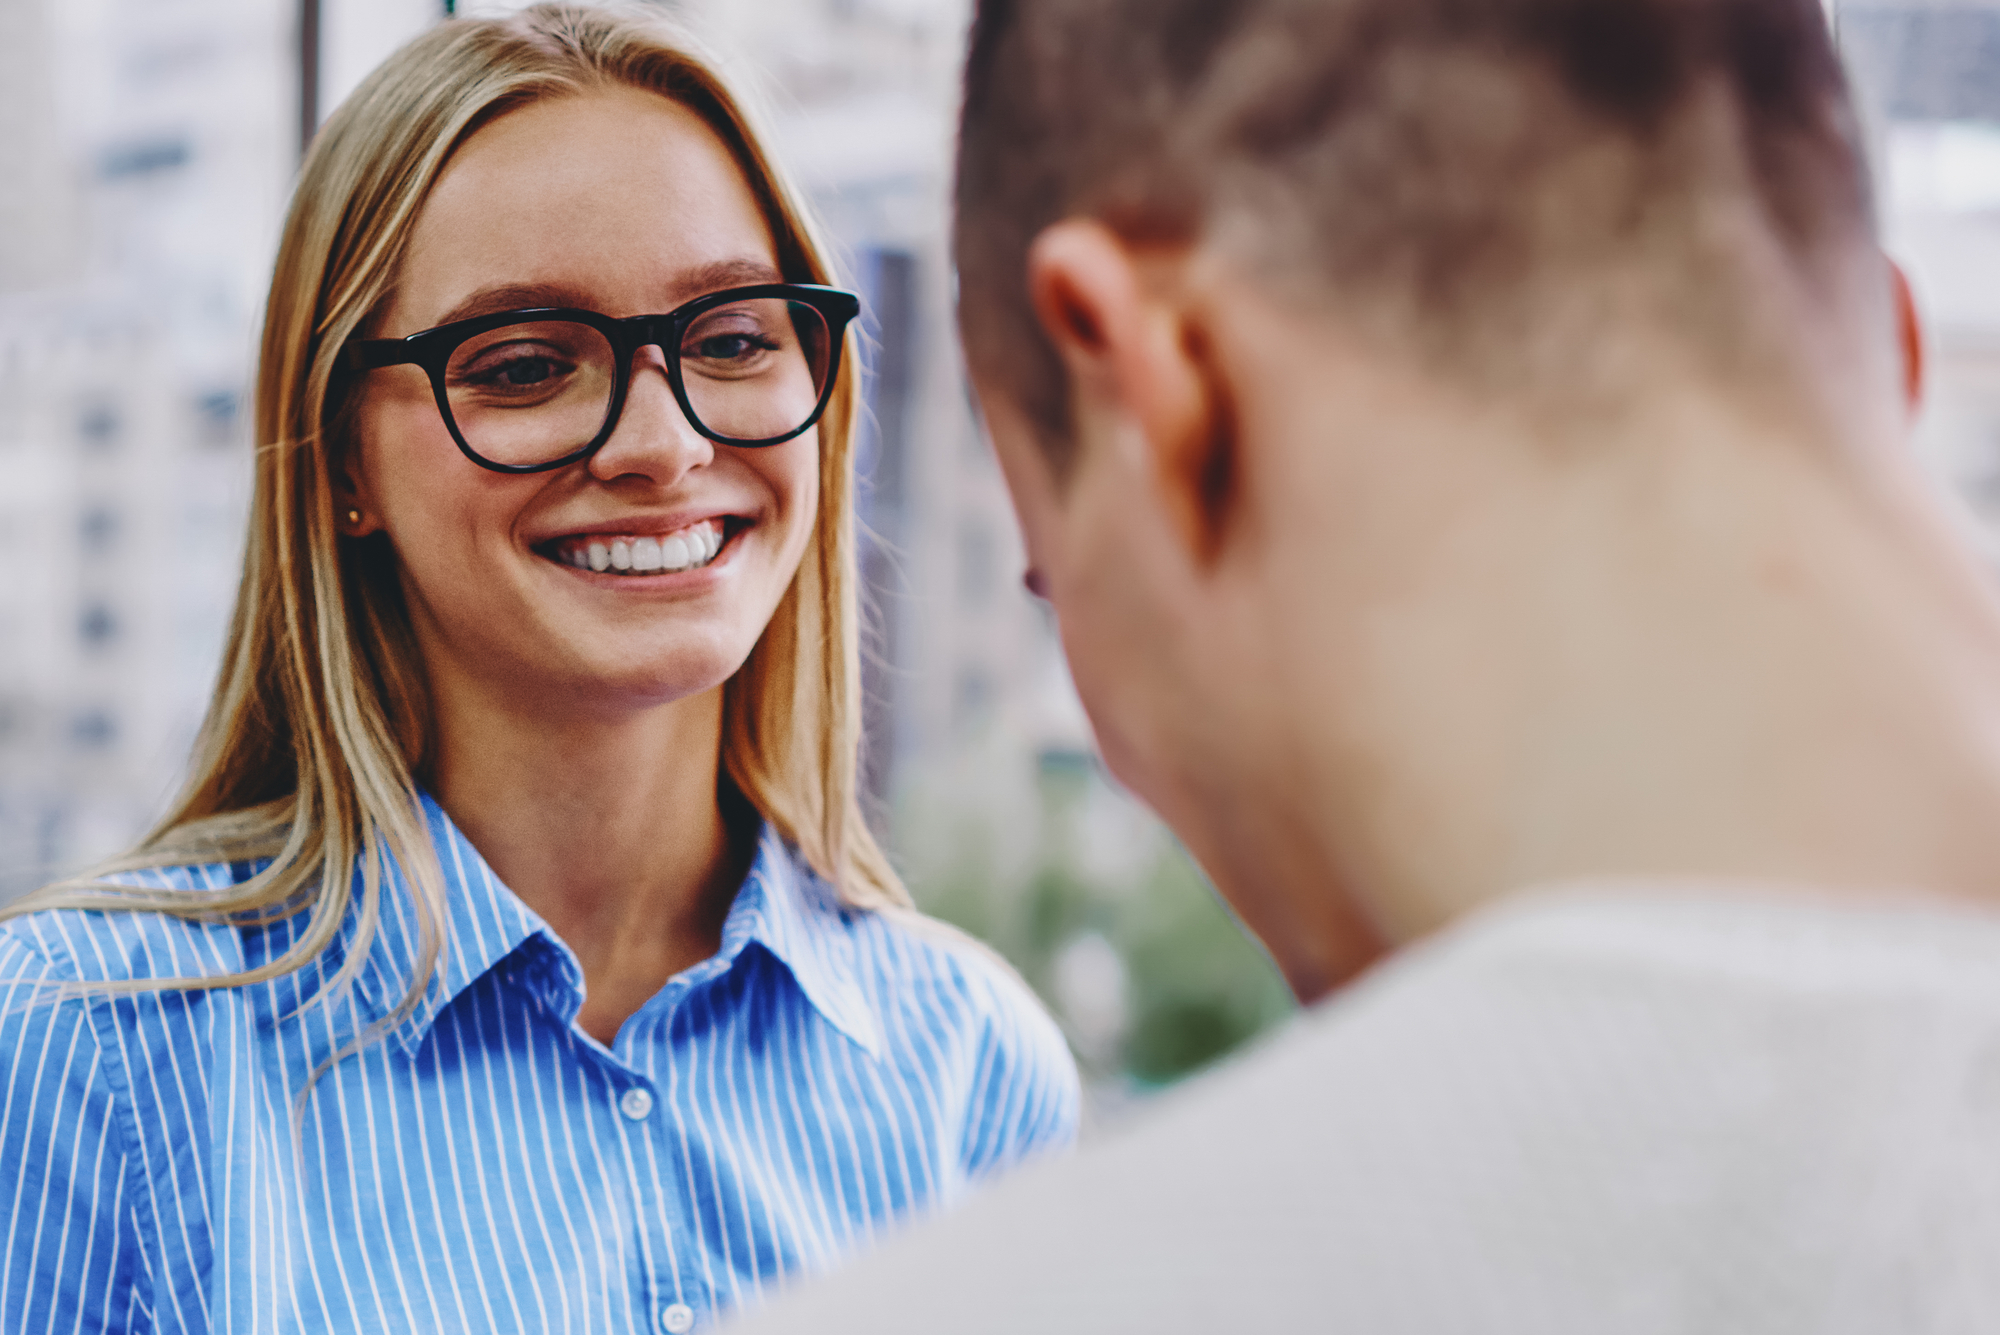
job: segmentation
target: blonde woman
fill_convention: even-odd
[[[857,814],[854,567],[849,507],[856,368],[842,349],[856,300],[832,288],[821,248],[725,85],[683,40],[641,19],[546,5],[510,19],[448,22],[389,60],[328,123],[307,162],[281,244],[261,354],[255,501],[244,578],[221,681],[184,796],[137,852],[93,878],[41,891],[0,924],[0,1161],[0,1329],[11,1331],[685,1331],[1074,1132],[1076,1079],[1059,1035],[1018,983],[976,949],[918,918]]]

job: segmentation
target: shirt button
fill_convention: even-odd
[[[648,1117],[653,1107],[654,1099],[649,1091],[641,1087],[631,1087],[619,1099],[619,1107],[624,1116],[633,1121],[641,1121]],[[662,1321],[667,1320],[663,1313]],[[684,1331],[686,1326],[678,1329]]]
[[[693,1328],[695,1317],[694,1313],[689,1306],[678,1302],[664,1308],[660,1314],[660,1326],[671,1335],[684,1335]]]

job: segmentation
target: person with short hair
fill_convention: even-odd
[[[1166,817],[1310,1007],[1286,1033],[1151,1108],[1131,1131],[1016,1181],[741,1327],[747,1333],[1284,1330],[1482,1333],[1970,1332],[2000,1329],[2000,598],[1959,517],[1907,448],[1922,359],[1908,292],[1880,250],[1850,94],[1816,0],[982,0],[967,62],[955,235],[967,360],[1044,590],[1110,769]]]
[[[859,392],[850,324],[859,307],[726,78],[682,32],[643,11],[542,4],[510,17],[450,19],[405,47],[366,80],[314,139],[280,243],[257,378],[255,484],[242,588],[219,683],[184,792],[131,855],[7,907],[0,938],[0,1332],[662,1332],[679,1335],[1074,1136],[1080,1091],[1062,1036],[1019,979],[977,944],[919,915],[861,819],[853,456]]]

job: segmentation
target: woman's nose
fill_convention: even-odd
[[[589,471],[600,480],[609,481],[620,476],[643,475],[662,485],[671,485],[692,469],[713,461],[714,445],[695,428],[674,396],[665,359],[659,348],[650,345],[636,352],[625,401],[612,435],[588,462]]]

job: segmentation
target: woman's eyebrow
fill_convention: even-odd
[[[444,325],[488,314],[507,311],[562,307],[587,307],[588,297],[580,290],[563,284],[529,283],[525,284],[504,284],[481,289],[459,303],[441,317],[435,324]]]
[[[592,309],[592,298],[581,289],[561,283],[508,283],[481,289],[457,304],[435,322],[438,326],[503,311],[564,307]],[[674,279],[675,304],[724,288],[785,281],[781,273],[770,261],[745,257],[714,262],[681,272]]]
[[[706,293],[732,287],[785,282],[784,276],[768,259],[741,257],[715,262],[684,271],[675,277],[674,286],[680,301],[690,300]]]

